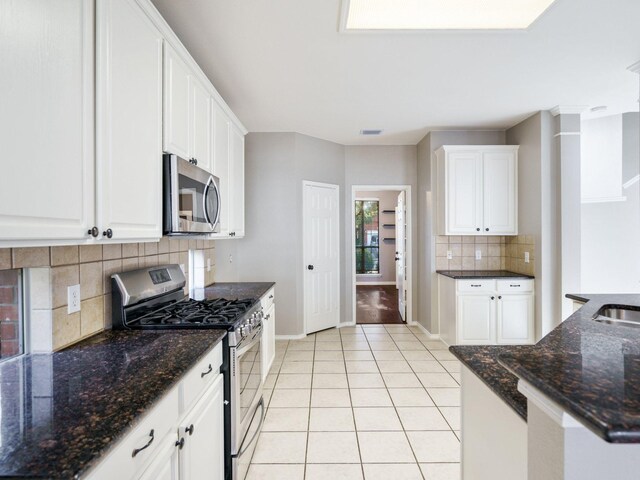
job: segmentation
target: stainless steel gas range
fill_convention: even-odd
[[[225,329],[228,333],[224,341],[223,370],[225,385],[225,480],[243,480],[246,475],[251,457],[264,419],[265,412],[262,394],[263,385],[261,341],[263,313],[259,299],[241,300],[232,299],[194,300],[184,296],[185,276],[177,264],[140,269],[111,275],[113,329]]]

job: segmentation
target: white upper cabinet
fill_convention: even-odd
[[[190,157],[196,161],[198,166],[208,171],[212,171],[212,161],[213,157],[212,152],[212,115],[211,102],[209,94],[196,78],[191,77],[190,87],[191,99],[191,140]]]
[[[105,0],[98,3],[97,20],[97,147],[96,151],[97,169],[97,225],[102,235],[117,241],[136,239],[157,239],[161,237],[162,191],[162,58],[163,36],[134,0]]]
[[[199,166],[219,176],[221,185],[222,232],[213,237],[224,238],[244,235],[244,128],[150,1],[146,0],[61,0],[54,2],[25,0],[0,2],[0,89],[4,92],[0,114],[3,153],[6,159],[0,177],[0,247],[159,240],[162,234],[162,150],[196,161]]]
[[[190,136],[189,132],[190,122],[190,72],[188,67],[170,45],[166,45],[164,52],[164,135],[163,148],[165,152],[173,153],[185,159],[190,159]]]
[[[210,171],[212,167],[212,123],[211,98],[207,88],[201,83],[189,67],[172,47],[167,45],[165,49],[164,86],[164,151],[175,154],[187,160],[196,160],[199,167]]]
[[[213,174],[219,178],[220,182],[221,209],[220,218],[220,231],[216,236],[229,237],[230,197],[229,193],[230,189],[230,121],[223,109],[214,101],[212,101],[213,115],[213,139],[214,149]]]
[[[229,200],[230,210],[229,229],[232,237],[243,237],[245,233],[245,216],[244,187],[245,178],[244,175],[244,134],[233,124],[230,131],[230,158],[229,177],[230,191]]]
[[[443,235],[517,235],[518,230],[517,225],[517,162],[518,146],[443,146],[436,152],[437,164],[437,212],[438,234]]]
[[[90,0],[68,0],[52,2],[21,1],[0,3],[0,84],[1,88],[0,127],[2,134],[3,163],[0,178],[0,241],[4,247],[22,240],[32,244],[42,240],[71,240],[88,238],[87,231],[93,226],[94,208],[94,2]]]
[[[482,175],[483,181],[483,226],[485,235],[517,235],[517,151],[487,151],[482,153],[483,159],[483,171]]]

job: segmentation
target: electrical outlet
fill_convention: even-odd
[[[481,250],[476,250],[475,253],[475,259],[477,260],[481,260],[482,258],[482,254]]]
[[[210,272],[211,270],[211,259],[209,258],[207,258],[207,272]]]
[[[68,306],[68,314],[79,312],[80,310],[81,299],[80,294],[80,285],[78,284],[76,285],[68,286],[68,302],[67,300]]]
[[[453,251],[449,250],[447,252],[447,258],[448,260],[452,260],[453,258],[452,252]]]
[[[530,263],[530,256],[529,252],[524,252],[524,262],[526,263]]]

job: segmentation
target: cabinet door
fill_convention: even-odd
[[[189,147],[190,98],[190,71],[188,67],[173,49],[167,43],[164,54],[164,104],[163,114],[164,126],[164,140],[163,147],[165,152],[175,154],[187,160],[190,154]]]
[[[490,294],[478,295],[464,295],[460,294],[457,300],[457,307],[458,339],[457,344],[463,345],[467,344],[474,345],[495,344],[495,296]]]
[[[139,480],[179,480],[178,459],[178,449],[176,445],[178,438],[175,432],[168,435],[161,441],[162,445],[159,449],[151,463],[142,474]]]
[[[463,234],[468,235],[479,234],[483,224],[482,211],[482,163],[480,151],[447,152],[446,161],[446,210],[447,234]]]
[[[262,348],[263,356],[262,360],[263,366],[263,380],[266,380],[275,357],[275,304],[272,304],[268,311],[266,313],[263,322],[264,327],[262,341]]]
[[[84,239],[94,222],[94,5],[93,0],[68,0],[53,2],[22,1],[0,1],[0,83],[1,87],[0,125],[3,162],[0,177],[0,242],[7,246],[12,242],[23,240]]]
[[[191,127],[191,142],[190,157],[196,159],[198,166],[208,171],[212,170],[212,137],[211,112],[211,102],[209,94],[205,88],[193,76],[191,79],[191,118],[192,122]]]
[[[218,375],[218,377],[192,409],[185,417],[179,428],[179,437],[184,439],[184,446],[180,452],[179,470],[181,480],[197,480],[201,479],[214,480],[224,480],[224,428],[223,405],[223,375]]]
[[[230,145],[231,149],[230,160],[230,180],[229,185],[230,189],[229,193],[230,209],[229,229],[234,238],[244,236],[245,213],[244,190],[244,134],[233,124],[230,130]]]
[[[497,344],[529,344],[534,343],[534,296],[529,294],[527,295],[519,295],[507,294],[498,299],[497,316]]]
[[[483,231],[485,235],[517,235],[517,153],[512,151],[489,152],[483,152],[483,188],[484,220]]]
[[[220,182],[221,207],[220,222],[220,231],[216,236],[228,237],[230,224],[230,161],[230,121],[226,114],[218,104],[212,100],[213,109],[214,149],[214,153],[213,174],[219,178]]]
[[[98,3],[97,20],[97,162],[96,183],[98,191],[97,220],[99,231],[112,230],[114,241],[137,239],[159,239],[161,235],[162,196],[162,59],[163,37],[135,0],[106,0]]]

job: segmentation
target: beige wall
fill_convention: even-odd
[[[549,112],[539,112],[506,131],[508,144],[520,145],[519,153],[518,178],[519,231],[525,238],[530,237],[535,253],[531,259],[536,277],[535,289],[536,331],[536,338],[541,338],[561,321],[561,266],[559,262],[560,256],[560,180],[559,163],[555,154],[553,118]],[[511,248],[511,253],[518,252],[512,256],[511,269],[517,269],[523,260],[519,246]]]
[[[214,262],[214,242],[203,240],[186,240],[170,239],[165,237],[160,242],[96,245],[0,249],[0,270],[12,268],[23,268],[29,287],[27,307],[30,311],[31,323],[32,350],[36,352],[58,350],[97,333],[111,326],[111,286],[110,277],[113,273],[169,263],[184,264],[188,274],[189,264],[188,250],[201,250]],[[80,283],[81,311],[67,314],[67,287]],[[205,279],[207,284],[214,283],[213,267]]]
[[[302,188],[303,180],[335,184],[340,187],[340,225],[342,225],[345,200],[344,179],[344,147],[334,143],[295,133],[250,133],[246,138],[245,149],[245,211],[246,219],[245,238],[218,242],[216,246],[217,263],[216,281],[275,281],[278,300],[278,311],[276,317],[276,335],[300,335],[304,332],[303,301]],[[340,230],[340,245],[344,244],[344,229]],[[344,265],[344,252],[342,248],[340,265]],[[344,318],[344,301],[341,305],[341,318]]]

